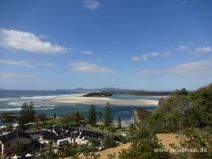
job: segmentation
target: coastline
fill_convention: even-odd
[[[158,100],[148,99],[116,99],[105,97],[89,97],[75,96],[71,95],[73,96],[65,96],[55,97],[51,99],[48,99],[47,102],[57,104],[84,104],[93,105],[91,104],[99,105],[103,105],[107,103],[108,101],[111,105],[116,106],[121,106],[119,105],[126,106],[158,106]]]

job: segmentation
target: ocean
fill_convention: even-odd
[[[0,113],[7,112],[11,112],[18,113],[21,109],[21,105],[25,102],[33,102],[36,113],[44,113],[48,115],[49,116],[53,116],[56,112],[57,116],[58,116],[73,112],[79,111],[82,115],[86,117],[89,108],[88,105],[84,104],[71,104],[67,105],[50,104],[45,102],[46,99],[50,99],[59,96],[67,96],[74,95],[72,96],[80,95],[78,92],[78,94],[65,91],[28,91],[6,90],[0,90]],[[122,121],[127,124],[132,122],[132,111],[137,109],[139,107],[133,106],[125,106],[119,105],[121,106],[116,106],[112,107],[112,110],[113,120],[116,121],[118,120],[118,117],[121,117]],[[158,99],[161,97],[159,96],[139,96],[124,94],[115,94],[110,98],[119,99]],[[103,112],[104,109],[104,105],[96,105],[97,112]],[[157,107],[154,106],[148,105],[143,107],[148,110],[153,110]]]

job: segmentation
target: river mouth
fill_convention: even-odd
[[[105,100],[105,97],[102,101],[102,98],[96,98],[92,99],[92,97],[85,97],[89,99],[89,102],[87,103],[87,99],[81,103],[79,101],[75,103],[63,102],[51,102],[55,99],[73,98],[77,98],[83,94],[50,94],[46,95],[39,92],[39,94],[33,94],[33,96],[26,96],[27,94],[28,93],[24,92],[26,94],[14,97],[13,95],[9,96],[3,97],[0,98],[0,113],[8,112],[12,112],[13,113],[18,114],[21,109],[21,105],[25,102],[29,102],[31,101],[33,102],[35,111],[39,114],[42,113],[46,114],[49,116],[53,116],[56,112],[57,116],[61,116],[68,113],[79,111],[84,117],[88,117],[88,113],[89,105],[93,104],[97,105],[96,106],[97,113],[102,112],[104,111],[104,107],[107,102],[114,101],[119,101],[118,102],[114,104],[115,103],[111,102],[112,107],[113,121],[115,122],[117,121],[119,117],[121,117],[123,124],[127,124],[132,123],[132,112],[140,107],[142,107],[150,111],[156,109],[158,105],[154,104],[151,104],[145,103],[138,105],[135,104],[135,102],[142,101],[158,101],[159,98],[157,98],[154,96],[134,96],[123,94],[124,95],[119,94],[115,94],[115,95]],[[100,103],[96,102],[96,103],[94,102],[97,101],[100,99]],[[125,103],[120,103],[120,101],[124,102]],[[94,101],[93,103],[90,101]],[[132,104],[134,101],[134,105]]]

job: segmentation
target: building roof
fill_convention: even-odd
[[[45,130],[41,132],[41,135],[44,140],[58,140],[59,138],[59,136],[54,132],[47,130]]]
[[[48,129],[43,129],[40,134],[44,140],[57,140],[66,138],[71,137],[77,137],[77,136],[81,138],[83,137],[88,138],[103,138],[104,136],[104,134],[96,131],[92,129],[84,127],[80,127],[62,126],[55,126]]]
[[[17,130],[13,130],[15,131],[12,131],[6,134],[1,135],[0,137],[0,141],[4,142],[3,143],[11,140],[15,138],[18,138],[19,137],[31,139],[31,138],[28,134],[23,131]]]

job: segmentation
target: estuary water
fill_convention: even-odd
[[[79,111],[82,115],[86,117],[89,108],[88,105],[84,104],[71,104],[67,105],[57,104],[50,104],[44,101],[46,100],[60,96],[78,96],[83,94],[72,93],[65,91],[30,91],[4,90],[0,90],[0,113],[7,112],[11,112],[18,113],[21,109],[21,105],[25,102],[33,102],[36,113],[44,113],[48,115],[48,116],[52,116],[56,113],[58,116],[73,112]],[[126,124],[131,123],[132,121],[132,111],[137,109],[139,107],[133,106],[125,106],[119,105],[121,106],[116,106],[112,107],[112,113],[114,122],[115,121],[117,121],[118,117],[121,117],[122,121]],[[152,99],[156,100],[162,97],[158,96],[139,96],[124,94],[115,94],[110,98],[119,99]],[[97,112],[103,112],[104,108],[104,105],[96,105]],[[143,107],[146,109],[149,110],[153,110],[157,107],[155,106],[148,105]]]

